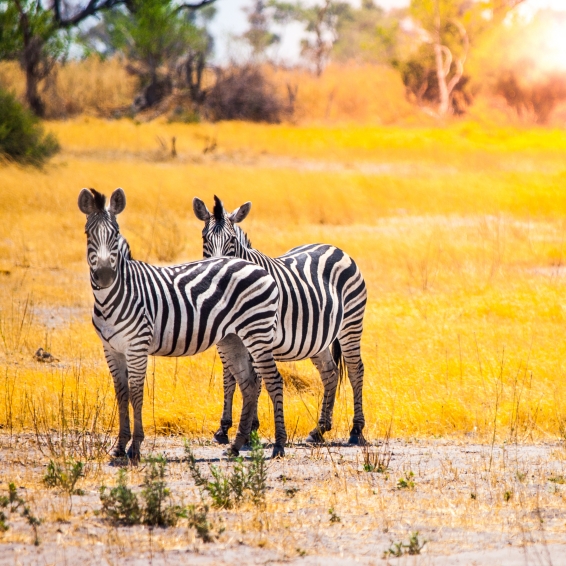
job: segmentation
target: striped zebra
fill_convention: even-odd
[[[271,350],[275,333],[278,304],[278,289],[272,277],[260,267],[240,259],[216,258],[167,267],[158,267],[132,259],[128,243],[120,233],[116,218],[125,208],[125,193],[121,188],[113,192],[107,209],[105,196],[92,189],[82,189],[78,201],[79,209],[86,214],[87,256],[94,299],[93,324],[102,342],[106,359],[113,378],[119,410],[119,433],[113,456],[124,456],[126,447],[132,437],[132,442],[127,453],[134,463],[139,461],[140,447],[144,437],[142,418],[143,395],[148,356],[187,356],[197,354],[216,344],[223,364],[234,376],[241,388],[244,401],[238,434],[229,451],[235,455],[248,439],[260,385],[258,378],[263,379],[274,406],[276,438],[272,456],[283,456],[286,439],[283,412],[283,386]],[[131,402],[134,416],[133,438],[130,431],[129,402]]]
[[[310,358],[320,374],[324,388],[321,412],[317,427],[309,433],[307,442],[323,442],[323,434],[331,429],[333,409],[339,377],[339,365],[345,361],[354,396],[354,418],[349,440],[352,445],[364,442],[362,433],[365,423],[362,404],[362,393],[364,369],[360,349],[363,319],[367,297],[365,282],[358,267],[348,255],[338,248],[323,244],[306,245],[294,248],[282,256],[271,258],[252,248],[251,243],[238,224],[246,218],[251,208],[251,202],[246,203],[229,214],[216,196],[212,215],[202,201],[196,197],[192,202],[196,217],[205,222],[203,233],[203,254],[205,258],[225,256],[242,258],[261,266],[275,278],[280,292],[279,315],[273,354],[277,361],[294,361]],[[219,430],[215,434],[215,440],[223,444],[228,443],[227,431],[232,425],[232,404],[235,382],[229,368],[224,367],[224,407]],[[256,415],[254,425],[258,426]]]

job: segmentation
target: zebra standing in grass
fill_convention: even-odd
[[[359,269],[352,259],[340,249],[329,245],[317,244],[300,246],[277,258],[271,258],[252,248],[246,235],[237,224],[247,218],[252,203],[246,203],[230,214],[226,212],[221,201],[216,197],[212,215],[198,197],[193,200],[195,216],[206,223],[203,232],[203,254],[205,258],[224,256],[246,259],[265,268],[276,280],[280,294],[278,326],[272,354],[277,361],[294,361],[310,358],[320,373],[324,388],[324,394],[318,426],[308,435],[307,442],[321,442],[325,432],[331,429],[333,409],[339,377],[338,365],[343,355],[354,394],[354,419],[349,441],[352,445],[364,442],[362,433],[365,423],[362,405],[362,393],[364,369],[360,349],[363,319],[367,297],[365,282]],[[229,368],[224,367],[224,407],[220,428],[215,435],[215,440],[223,444],[228,443],[227,431],[232,425],[232,404],[235,382]]]
[[[123,456],[130,438],[129,401],[133,406],[134,420],[133,439],[127,455],[135,462],[139,461],[140,446],[144,437],[142,421],[143,392],[148,356],[187,356],[197,354],[216,344],[223,364],[234,376],[241,388],[244,401],[238,434],[230,450],[236,455],[249,436],[260,384],[258,377],[264,380],[274,406],[276,439],[273,456],[283,455],[286,436],[283,415],[282,380],[275,364],[271,349],[275,332],[278,307],[278,291],[275,281],[263,268],[240,259],[224,258],[197,261],[170,267],[157,267],[132,259],[128,244],[120,233],[116,218],[125,208],[125,193],[119,188],[112,194],[109,207],[105,207],[105,197],[97,191],[82,189],[78,202],[80,210],[86,214],[87,255],[94,298],[93,324],[102,341],[107,362],[113,377],[119,410],[119,435],[113,455]]]

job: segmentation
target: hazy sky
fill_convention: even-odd
[[[232,37],[242,34],[247,28],[246,15],[242,9],[252,5],[252,0],[218,0],[216,4],[217,12],[216,16],[210,27],[216,42],[215,61],[224,63],[233,58],[244,56],[245,48],[237,42],[233,41]],[[274,56],[278,59],[292,63],[297,61],[299,57],[299,46],[303,28],[298,24],[291,24],[277,30],[282,37],[282,42],[274,49]],[[520,6],[521,13],[528,16],[542,8],[552,8],[558,10],[566,10],[566,0],[526,0],[525,4]],[[409,0],[379,0],[375,3],[387,8],[408,6]],[[353,5],[360,5],[361,0],[350,0]]]

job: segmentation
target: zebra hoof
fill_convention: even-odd
[[[366,440],[365,439],[361,433],[360,434],[356,434],[352,433],[350,436],[348,443],[349,445],[364,446],[367,444]]]
[[[134,449],[131,445],[127,452],[127,456],[129,460],[132,465],[137,466],[140,462],[140,453],[139,449]]]
[[[124,458],[127,456],[126,452],[124,448],[120,446],[116,446],[110,453],[110,456],[114,458]]]
[[[227,432],[225,431],[221,428],[219,428],[215,433],[213,437],[213,441],[221,445],[225,445],[229,444],[229,440]]]
[[[306,437],[306,441],[307,443],[316,444],[320,444],[324,443],[324,439],[323,435],[319,429],[318,428],[310,432],[307,438]]]
[[[223,455],[227,457],[228,458],[235,458],[239,456],[239,450],[233,446],[231,446],[223,452]]]
[[[272,455],[272,459],[276,459],[283,458],[285,455],[284,448],[281,446],[276,444],[273,448]]]

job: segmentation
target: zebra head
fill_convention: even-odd
[[[87,236],[87,260],[90,268],[91,282],[94,289],[98,290],[110,287],[116,280],[121,238],[116,216],[124,210],[126,202],[124,190],[117,188],[111,196],[109,208],[105,207],[106,197],[102,194],[93,189],[83,189],[79,195],[78,204],[79,208],[87,217],[85,232]]]
[[[203,230],[203,254],[204,258],[225,256],[230,257],[239,257],[238,251],[241,246],[249,247],[250,243],[245,234],[237,224],[245,219],[251,210],[251,202],[247,202],[230,213],[226,211],[220,199],[214,195],[215,205],[211,214],[203,201],[195,197],[193,201],[193,209],[197,218],[205,222],[205,226]]]

